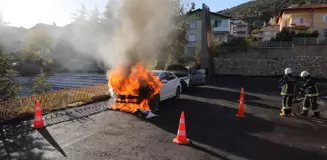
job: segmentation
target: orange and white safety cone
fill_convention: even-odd
[[[43,118],[42,115],[42,111],[41,107],[40,102],[41,101],[37,100],[36,101],[35,116],[33,125],[31,126],[34,128],[43,128],[44,126]]]
[[[173,142],[179,144],[188,144],[191,142],[189,141],[191,140],[187,139],[186,132],[186,128],[185,121],[184,112],[181,113],[181,114],[178,130],[176,138],[173,139]]]
[[[239,104],[238,111],[236,117],[242,118],[246,117],[244,113],[244,88],[241,89]]]

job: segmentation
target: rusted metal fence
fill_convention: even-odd
[[[269,41],[267,42],[262,42],[258,43],[258,47],[261,48],[293,48],[293,44],[294,45],[291,41]]]
[[[327,38],[325,37],[295,37],[291,40],[293,41],[272,41],[262,42],[258,43],[258,47],[261,48],[294,48],[294,46],[299,45],[327,45]]]
[[[325,37],[297,37],[293,38],[293,42],[295,46],[297,44],[304,45],[302,44],[311,45],[326,44],[327,44],[327,38]]]
[[[61,90],[55,92],[51,92],[43,94],[25,97],[16,99],[12,99],[5,101],[0,102],[0,120],[6,120],[14,118],[16,116],[26,113],[33,113],[35,106],[35,101],[36,99],[41,101],[41,105],[42,109],[46,111],[50,111],[54,109],[64,108],[73,103],[81,101],[87,101],[94,97],[98,96],[105,95],[107,91],[107,84],[100,85],[96,85],[73,89]]]

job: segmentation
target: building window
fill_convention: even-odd
[[[192,56],[194,56],[196,52],[196,47],[188,47],[187,50],[187,55]]]
[[[323,16],[323,22],[327,22],[327,14]]]
[[[304,19],[302,18],[298,18],[294,19],[293,23],[294,21],[294,23],[298,23],[302,24],[304,21]]]
[[[265,32],[263,33],[267,36],[270,36],[271,32]]]
[[[195,42],[196,40],[196,35],[188,35],[188,41],[191,42]]]
[[[223,27],[228,27],[228,22],[229,21],[225,20],[223,22]]]
[[[222,25],[222,21],[220,20],[214,20],[214,27],[221,27]]]
[[[196,23],[191,23],[190,25],[190,29],[195,29],[196,27]]]

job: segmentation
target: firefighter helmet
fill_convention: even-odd
[[[286,76],[287,74],[291,74],[292,72],[291,68],[286,68],[285,71]]]
[[[300,75],[302,77],[307,77],[309,74],[310,73],[306,71],[302,71]]]

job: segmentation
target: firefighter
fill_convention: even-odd
[[[286,68],[285,70],[285,74],[279,81],[281,88],[281,93],[280,93],[282,97],[282,107],[280,115],[282,116],[286,116],[293,115],[292,112],[292,105],[293,97],[295,94],[296,81],[294,77],[292,76],[292,72],[291,68]]]
[[[314,117],[320,117],[320,113],[318,108],[317,99],[318,95],[319,97],[319,93],[316,82],[312,79],[308,71],[302,71],[300,75],[305,81],[305,82],[301,88],[300,89],[300,93],[298,94],[304,93],[305,95],[304,101],[303,104],[303,108],[301,114],[303,116],[307,116],[311,104],[311,108],[314,113]]]

